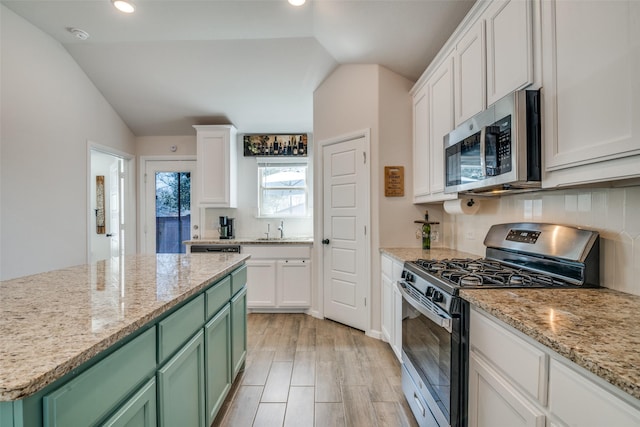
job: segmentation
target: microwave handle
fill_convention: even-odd
[[[482,179],[486,179],[486,145],[487,127],[485,126],[481,127],[480,141],[480,163],[482,174]]]

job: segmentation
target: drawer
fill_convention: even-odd
[[[63,426],[83,426],[94,425],[111,412],[146,379],[156,370],[156,329],[151,328],[66,384],[43,398],[44,427]]]
[[[190,339],[195,332],[202,327],[204,323],[205,305],[205,295],[201,294],[195,299],[188,303],[165,319],[158,323],[158,359],[159,363],[163,362],[189,339]]]
[[[473,309],[471,313],[470,328],[470,341],[471,347],[484,356],[497,369],[505,374],[524,391],[543,405],[546,405],[547,395],[547,383],[548,357],[544,352],[515,334],[502,325]]]
[[[246,245],[242,246],[242,254],[247,254],[251,255],[251,259],[271,259],[290,258],[305,259],[311,257],[311,245],[291,245],[275,244],[273,245]]]
[[[228,276],[223,279],[212,286],[205,292],[206,306],[206,319],[209,319],[215,315],[230,299],[232,295],[231,286],[232,281],[230,276]]]
[[[235,295],[247,282],[247,269],[246,264],[231,273],[232,293],[231,295]]]

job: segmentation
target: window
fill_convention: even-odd
[[[258,160],[258,195],[259,217],[309,217],[309,172],[307,162],[297,159],[293,162],[286,162],[281,159]]]

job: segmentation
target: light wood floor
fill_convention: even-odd
[[[304,314],[261,314],[253,313],[248,315],[248,351],[245,370],[240,375],[213,425],[234,427],[253,426],[367,426],[417,426],[404,397],[401,388],[400,365],[388,344],[368,337],[362,332],[328,320],[320,320]]]

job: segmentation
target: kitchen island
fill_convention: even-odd
[[[100,371],[102,365],[109,362],[107,373],[115,377],[136,361],[127,358],[147,352],[149,357],[139,361],[142,373],[132,386],[136,390],[142,381],[154,381],[169,373],[163,371],[195,340],[205,341],[209,319],[224,315],[230,354],[237,348],[239,360],[228,370],[237,375],[238,364],[243,364],[246,341],[246,268],[244,264],[248,256],[240,254],[161,254],[128,256],[0,282],[0,425],[22,425],[26,426],[41,425],[43,417],[52,425],[64,425],[54,419],[64,408],[57,404],[64,402],[62,389],[71,389],[82,384],[81,377]],[[107,416],[136,391],[127,389],[122,396],[113,397],[114,405],[100,410],[91,421],[104,422]],[[201,344],[196,351],[201,374],[204,369],[204,348]],[[243,330],[233,330],[233,304],[237,299],[236,326]],[[204,424],[204,404],[201,413],[196,416]],[[162,419],[163,409],[159,404],[158,417]],[[100,389],[100,382],[90,385]],[[231,342],[235,332],[237,338],[235,343]]]

